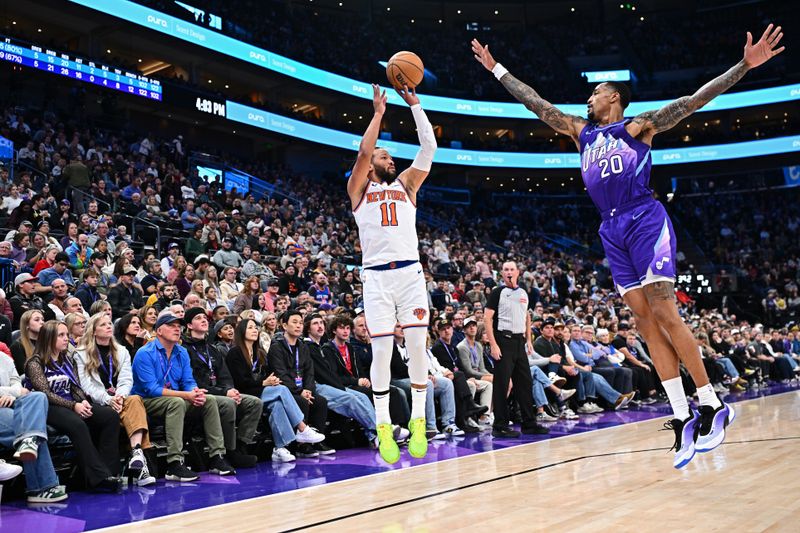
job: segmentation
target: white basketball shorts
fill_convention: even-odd
[[[408,266],[396,269],[380,270],[363,269],[362,276],[364,295],[364,308],[366,323],[370,336],[374,338],[393,335],[395,326],[398,322],[404,329],[410,327],[427,327],[429,323],[428,297],[421,263],[417,262]]]

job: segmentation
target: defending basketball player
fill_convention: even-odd
[[[433,129],[422,108],[414,90],[405,86],[397,91],[411,109],[418,132],[420,147],[412,166],[398,175],[395,164],[387,150],[375,147],[386,108],[386,94],[373,84],[373,99],[374,115],[361,141],[357,159],[348,182],[347,187],[362,246],[362,257],[365,318],[372,342],[373,356],[371,379],[375,407],[380,456],[391,465],[400,459],[400,451],[394,439],[389,410],[390,366],[395,325],[400,324],[404,330],[409,357],[409,375],[411,382],[412,408],[408,449],[411,456],[418,458],[424,457],[427,451],[425,412],[428,372],[428,362],[425,350],[427,329],[429,321],[428,300],[422,268],[419,262],[418,241],[416,230],[416,194],[429,173],[437,146]]]
[[[680,98],[657,110],[645,112],[631,119],[624,119],[624,110],[630,102],[630,91],[623,83],[609,82],[598,84],[588,100],[588,120],[561,112],[493,59],[488,47],[473,39],[472,50],[476,59],[498,79],[512,95],[553,129],[572,138],[581,153],[582,175],[587,191],[601,214],[602,221],[599,231],[617,289],[635,316],[637,325],[652,352],[652,357],[674,412],[674,419],[667,424],[675,433],[675,468],[682,468],[699,452],[708,452],[723,442],[726,428],[734,419],[733,408],[719,399],[712,388],[690,331],[679,316],[674,292],[676,239],[671,222],[662,204],[654,199],[649,184],[652,159],[650,152],[653,136],[668,130],[737,83],[751,69],[757,67],[783,51],[784,47],[776,48],[782,37],[781,27],[770,24],[756,44],[748,31],[742,60],[722,75],[707,83],[692,95]],[[680,362],[686,366],[697,386],[699,405],[698,412],[690,409],[679,375]]]

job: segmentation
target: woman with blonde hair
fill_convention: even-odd
[[[78,377],[83,389],[90,398],[92,403],[110,407],[119,415],[122,426],[126,430],[132,451],[128,466],[128,473],[131,478],[135,477],[137,485],[144,486],[155,483],[155,478],[151,476],[144,453],[150,446],[146,411],[141,397],[130,394],[133,383],[130,355],[126,349],[114,340],[112,319],[103,314],[98,314],[89,319],[84,336],[76,351],[75,358]]]
[[[32,309],[23,313],[20,319],[20,336],[10,347],[15,366],[19,375],[24,374],[24,369],[27,359],[33,355],[36,341],[41,328],[45,321],[42,310]],[[27,335],[23,333],[27,331]]]
[[[214,287],[218,295],[220,294],[219,281],[220,283],[219,275],[217,269],[214,265],[209,265],[206,270],[205,275],[203,282],[204,290],[209,287]]]
[[[75,313],[69,313],[64,317],[64,322],[68,329],[69,345],[66,351],[71,358],[74,354],[85,332],[87,321],[86,317],[81,314]]]
[[[112,317],[113,311],[111,304],[106,300],[99,300],[94,302],[90,308],[89,313],[90,317],[100,313],[106,314],[107,316]]]
[[[147,343],[148,342],[156,337],[154,327],[159,313],[153,305],[145,305],[139,310],[138,315],[143,333],[143,337]]]
[[[92,405],[80,384],[74,362],[65,354],[69,344],[68,327],[63,323],[52,320],[44,324],[39,333],[33,355],[28,360],[25,366],[25,373],[34,390],[45,393],[49,403],[47,423],[68,436],[73,445],[79,466],[89,487],[121,493],[122,482],[117,476],[119,468],[119,416],[112,408],[102,405]]]
[[[268,354],[272,339],[276,332],[278,323],[276,313],[269,311],[264,311],[262,314],[261,329],[259,335],[259,343],[266,353]]]

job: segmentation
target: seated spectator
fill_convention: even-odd
[[[115,338],[119,344],[123,346],[134,359],[138,351],[145,343],[145,335],[144,331],[141,327],[141,321],[137,314],[128,313],[116,321],[115,326]]]
[[[134,286],[134,277],[136,273],[136,268],[129,266],[125,268],[119,279],[119,283],[110,290],[108,296],[108,301],[111,305],[114,319],[117,319],[132,311],[137,310],[144,305],[141,290]]]
[[[85,270],[83,276],[84,282],[78,288],[75,293],[75,297],[79,299],[83,308],[87,312],[89,312],[93,304],[102,299],[100,294],[97,289],[100,276],[97,270],[91,268]]]
[[[329,359],[322,348],[326,328],[324,320],[319,314],[313,313],[306,317],[304,323],[305,344],[307,345],[313,363],[315,380],[317,393],[326,399],[329,409],[343,416],[352,418],[360,424],[368,441],[374,450],[378,448],[376,426],[375,409],[368,395],[357,390],[347,388],[339,377],[337,371],[338,363]],[[397,432],[396,440],[401,440],[408,437],[407,429],[404,434]]]
[[[431,350],[441,365],[454,374],[453,383],[457,401],[456,405],[457,411],[457,423],[459,427],[467,432],[474,432],[480,428],[473,418],[487,413],[488,407],[484,405],[477,405],[474,400],[476,389],[476,385],[468,380],[460,367],[459,355],[456,347],[451,344],[453,328],[449,320],[441,318],[435,327],[438,334],[438,339],[433,345]]]
[[[137,486],[153,485],[157,481],[150,474],[144,451],[151,447],[149,437],[146,411],[140,396],[130,394],[133,383],[130,356],[125,348],[118,344],[113,337],[113,327],[111,318],[103,314],[98,314],[91,318],[75,354],[75,361],[78,378],[93,406],[98,405],[110,407],[119,415],[120,421],[127,434],[132,452],[127,464],[129,475],[135,477]]]
[[[219,282],[220,291],[219,296],[232,310],[234,301],[236,300],[242,287],[236,280],[237,274],[236,268],[230,267],[228,268],[220,269],[224,274],[222,281]]]
[[[260,397],[269,413],[269,422],[275,447],[272,454],[272,461],[277,463],[294,461],[295,457],[286,447],[296,441],[300,444],[318,444],[326,437],[305,423],[303,412],[287,387],[282,384],[280,378],[268,370],[267,355],[261,348],[258,342],[258,327],[253,320],[242,320],[236,328],[234,338],[234,345],[227,354],[226,361],[234,381],[234,386],[242,393]],[[224,328],[233,328],[229,321],[221,321]]]
[[[110,305],[107,301],[103,300],[99,300],[94,302],[89,310],[89,315],[93,316],[96,314],[103,313],[112,318],[112,310]]]
[[[167,480],[183,482],[194,481],[199,477],[183,463],[184,427],[186,417],[197,411],[201,414],[206,443],[209,448],[209,472],[223,476],[235,474],[235,470],[230,466],[225,458],[225,447],[216,398],[198,387],[193,376],[188,352],[179,343],[181,335],[180,319],[165,310],[160,314],[155,327],[157,338],[138,351],[133,362],[133,377],[134,383],[131,393],[143,397],[145,408],[150,416],[164,417],[167,443]]]
[[[314,367],[307,347],[301,340],[303,325],[303,317],[299,311],[292,310],[282,314],[281,323],[283,330],[283,341],[271,344],[267,360],[270,369],[290,391],[304,414],[304,420],[313,428],[325,428],[328,410],[326,398],[315,395]],[[298,447],[298,456],[305,457],[336,453],[333,449],[321,443],[314,443],[311,448],[302,444]],[[254,340],[258,342],[258,329],[254,322],[248,320],[249,328],[256,330]]]
[[[243,262],[241,255],[233,249],[234,240],[230,237],[225,237],[222,242],[222,249],[218,250],[211,258],[212,263],[221,269],[228,267],[233,267],[238,269],[242,266]]]
[[[9,299],[10,304],[14,315],[13,329],[19,329],[19,319],[26,311],[34,309],[42,311],[45,320],[53,319],[54,315],[51,309],[45,305],[43,300],[35,294],[37,278],[27,273],[23,273],[15,276],[15,288],[16,294]]]
[[[69,268],[69,258],[67,254],[63,252],[58,252],[55,257],[55,262],[51,267],[41,270],[38,275],[38,280],[42,287],[48,290],[52,287],[52,282],[56,279],[61,279],[71,288],[75,288],[75,281]]]
[[[167,252],[167,256],[162,259],[161,264],[162,275],[165,279],[175,267],[175,262],[179,256],[180,250],[180,245],[173,242],[168,245]]]
[[[51,244],[45,248],[42,258],[35,264],[32,275],[37,276],[42,270],[50,268],[55,265],[57,254],[62,251],[59,246]]]
[[[244,284],[244,287],[235,300],[232,307],[232,313],[236,315],[240,314],[242,311],[252,309],[261,291],[260,283],[257,277],[253,276],[247,278]]]
[[[154,329],[159,313],[155,307],[151,305],[144,305],[137,313],[142,331],[142,335],[146,342],[148,342],[156,337]]]
[[[190,264],[186,264],[178,271],[178,275],[174,283],[180,299],[184,299],[192,291],[192,283],[195,279],[195,271],[194,266]]]
[[[119,465],[119,432],[120,420],[118,414],[108,406],[93,405],[79,383],[74,362],[64,355],[69,344],[67,325],[56,321],[48,321],[42,327],[38,337],[34,353],[25,364],[25,374],[35,390],[45,393],[50,403],[46,422],[58,431],[64,433],[70,438],[77,456],[78,464],[89,488],[121,492],[122,480],[118,477]]]
[[[19,321],[20,327],[20,336],[10,347],[14,364],[18,374],[24,374],[24,368],[27,361],[33,354],[37,339],[40,331],[45,321],[42,311],[36,309],[32,309],[23,313]]]
[[[573,358],[573,365],[582,373],[587,373],[592,377],[596,393],[616,410],[624,408],[635,395],[634,390],[626,394],[622,394],[614,389],[608,382],[605,377],[592,371],[595,363],[591,356],[593,347],[587,342],[583,340],[582,326],[576,324],[570,327],[570,334],[567,346]],[[595,401],[596,397],[591,395],[588,391],[587,396],[587,403],[578,408],[578,413],[585,414],[599,413],[603,410]],[[532,362],[531,355],[528,362]],[[547,377],[540,371],[543,377]],[[547,383],[551,383],[548,378]]]
[[[74,357],[78,345],[82,340],[85,333],[88,320],[83,314],[75,313],[69,313],[64,317],[64,322],[67,326],[68,330],[69,344],[67,350],[67,352],[70,357]]]
[[[92,249],[88,247],[88,236],[84,233],[82,233],[77,236],[77,240],[64,250],[68,255],[69,263],[74,270],[79,271],[90,265],[89,261],[93,251]]]
[[[456,347],[460,363],[459,367],[464,373],[468,380],[472,382],[475,386],[480,405],[488,407],[487,413],[480,416],[478,423],[491,426],[493,422],[493,418],[491,410],[491,404],[493,391],[492,387],[493,375],[487,372],[484,365],[482,356],[483,352],[483,347],[480,342],[476,340],[478,324],[474,317],[469,317],[464,322],[463,332],[465,337]]]
[[[41,392],[31,392],[23,386],[12,359],[0,355],[0,445],[14,450],[14,458],[22,462],[22,469],[25,473],[28,503],[52,503],[65,500],[68,496],[64,486],[60,485],[50,456],[46,423],[48,407],[48,398]],[[2,477],[3,480],[8,479],[7,475]]]
[[[68,294],[68,285],[61,279],[54,279],[51,286],[52,292],[52,298],[48,304],[47,304],[56,319],[60,321],[64,319],[66,302],[69,297]]]
[[[188,334],[183,343],[189,354],[194,378],[199,387],[206,390],[209,395],[215,395],[220,412],[220,417],[228,459],[235,468],[248,468],[254,466],[257,461],[257,456],[247,454],[247,448],[252,443],[263,408],[261,398],[241,393],[234,387],[234,383],[225,361],[225,356],[207,341],[208,327],[208,318],[203,308],[192,308],[187,311],[184,320]]]

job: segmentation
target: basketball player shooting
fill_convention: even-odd
[[[607,82],[597,85],[588,100],[588,120],[562,112],[545,100],[533,89],[517,79],[492,57],[488,47],[473,39],[471,44],[475,58],[500,81],[511,94],[557,132],[570,136],[580,151],[582,176],[588,193],[601,214],[602,221],[599,231],[617,289],[634,314],[638,328],[652,351],[651,355],[674,412],[674,419],[666,425],[675,431],[675,468],[682,468],[699,452],[708,452],[723,442],[726,428],[734,419],[734,409],[718,399],[710,383],[690,330],[682,321],[675,302],[675,263],[676,241],[672,225],[663,205],[654,199],[649,184],[652,159],[650,151],[654,135],[670,129],[742,79],[749,70],[759,66],[783,51],[784,47],[776,48],[782,37],[781,27],[770,24],[756,44],[748,31],[742,60],[720,76],[707,83],[691,96],[684,96],[657,110],[645,112],[631,119],[624,119],[624,111],[631,99],[630,91],[623,83]],[[698,387],[699,411],[690,409],[679,374],[679,365],[682,361]]]
[[[375,147],[386,108],[386,94],[373,84],[373,99],[374,115],[361,141],[357,158],[347,185],[348,192],[362,247],[362,257],[365,319],[372,341],[373,358],[371,376],[380,455],[388,464],[396,463],[400,457],[399,449],[394,439],[389,410],[390,366],[395,325],[399,323],[404,330],[409,357],[409,375],[411,383],[412,407],[408,448],[411,457],[423,458],[427,451],[425,409],[428,375],[428,362],[426,354],[426,338],[429,321],[428,300],[419,256],[416,229],[416,194],[429,173],[437,146],[433,129],[422,108],[414,90],[405,86],[397,91],[411,109],[418,133],[420,148],[411,166],[398,176],[394,161],[387,150]]]

